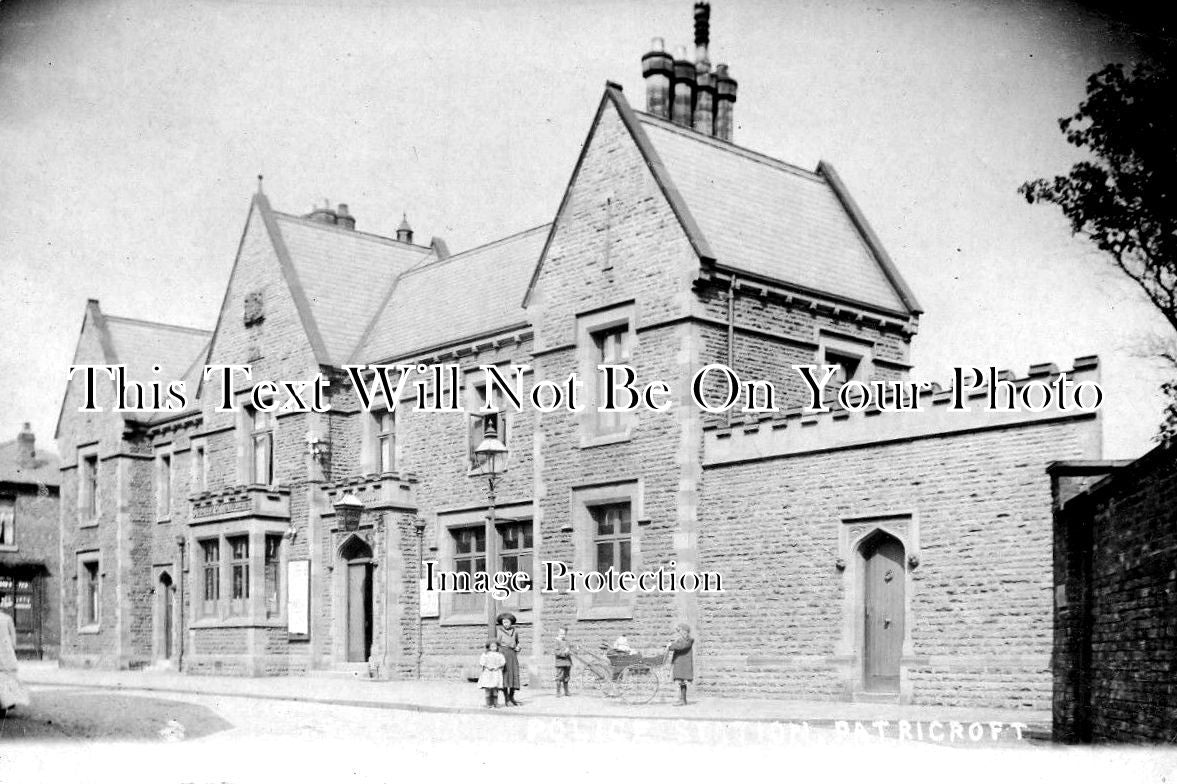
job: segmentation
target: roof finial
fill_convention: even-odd
[[[402,213],[402,221],[398,228],[397,227],[396,236],[397,240],[406,243],[412,243],[413,232],[407,220],[407,213]]]
[[[263,187],[263,174],[259,173],[257,176],[258,185],[257,186],[257,192],[260,196],[264,194]]]

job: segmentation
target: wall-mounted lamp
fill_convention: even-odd
[[[364,505],[353,493],[349,492],[338,501],[334,505],[341,529],[347,531],[353,531],[358,528],[361,514],[364,509]]]

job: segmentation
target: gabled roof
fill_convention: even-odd
[[[101,363],[110,365],[125,364],[128,380],[145,384],[159,380],[165,387],[173,380],[185,379],[188,391],[196,388],[190,379],[203,362],[213,333],[206,330],[143,320],[103,315],[98,301],[91,299],[87,304],[86,313],[102,349]],[[123,413],[124,420],[148,421],[159,418],[161,414],[146,413],[139,415]],[[61,418],[66,403],[63,399],[55,437],[59,434]],[[159,367],[159,373],[154,372],[154,367]],[[83,330],[87,319],[83,318]]]
[[[21,462],[18,439],[0,443],[0,482],[8,482],[20,484],[42,484],[55,487],[60,486],[59,459],[56,454],[39,449],[35,453],[35,459],[31,462]]]
[[[295,285],[300,286],[325,353],[319,360],[323,364],[342,364],[354,353],[364,335],[365,328],[384,304],[397,277],[431,255],[432,249],[274,211],[275,222],[294,272]]]
[[[520,303],[550,228],[547,224],[442,259],[430,258],[400,276],[385,306],[368,327],[367,338],[353,356],[355,362],[380,362],[527,323],[526,315]]]
[[[588,148],[604,107],[613,104],[701,262],[775,281],[791,287],[898,314],[921,313],[918,303],[831,166],[823,161],[814,173],[631,109],[619,86],[609,83],[581,154]],[[579,161],[556,218],[558,223],[579,170]],[[539,276],[538,265],[528,295]]]
[[[434,249],[272,210],[267,196],[259,190],[252,198],[250,213],[238,247],[239,260],[254,213],[259,217],[275,253],[283,279],[289,290],[316,362],[320,365],[337,366],[345,363],[362,341],[367,325],[387,300],[398,275],[433,255]],[[229,287],[227,285],[214,334],[218,332],[228,304]],[[230,280],[237,270],[235,261]]]

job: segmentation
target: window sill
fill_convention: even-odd
[[[78,634],[85,634],[89,635],[96,634],[100,633],[101,630],[100,625],[86,625],[88,626],[78,627]]]
[[[632,430],[629,428],[620,432],[596,435],[582,435],[579,448],[583,449],[609,445],[627,442],[632,440]]]
[[[0,544],[0,552],[14,552],[18,550],[18,546],[15,544]]]
[[[485,611],[475,613],[465,613],[442,616],[439,622],[441,626],[486,626],[488,621]]]
[[[439,622],[440,626],[486,626],[488,621],[485,609],[474,613],[447,614],[440,617]],[[529,626],[532,622],[532,610],[503,609],[499,612],[510,612],[516,616],[516,626]]]
[[[157,524],[167,524],[173,522],[170,516],[166,517],[158,518],[156,521]]]
[[[96,518],[91,520],[81,520],[77,523],[79,528],[90,528],[97,527],[100,521]]]
[[[218,618],[206,618],[192,622],[188,628],[196,629],[213,628],[244,628],[248,627],[261,628],[286,628],[287,622],[282,619]]]
[[[579,609],[577,615],[577,620],[632,620],[634,616],[632,605],[600,605]]]

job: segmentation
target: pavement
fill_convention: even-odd
[[[552,686],[521,689],[517,696],[522,706],[497,710],[497,716],[540,717],[681,719],[691,721],[802,723],[852,732],[885,733],[893,737],[900,731],[900,722],[907,722],[911,733],[939,733],[947,743],[952,732],[963,733],[962,743],[969,733],[1000,734],[1003,741],[1049,739],[1050,712],[1019,709],[970,708],[894,704],[730,698],[693,690],[689,706],[675,706],[676,689],[664,686],[654,700],[645,705],[630,705],[595,690],[580,694],[575,684],[573,696],[557,698]],[[380,681],[343,675],[321,676],[240,677],[188,675],[168,670],[121,671],[60,668],[53,662],[23,662],[18,676],[29,686],[77,687],[279,700],[430,713],[472,714],[485,712],[482,690],[465,681],[412,680]],[[884,729],[875,722],[889,722]]]

